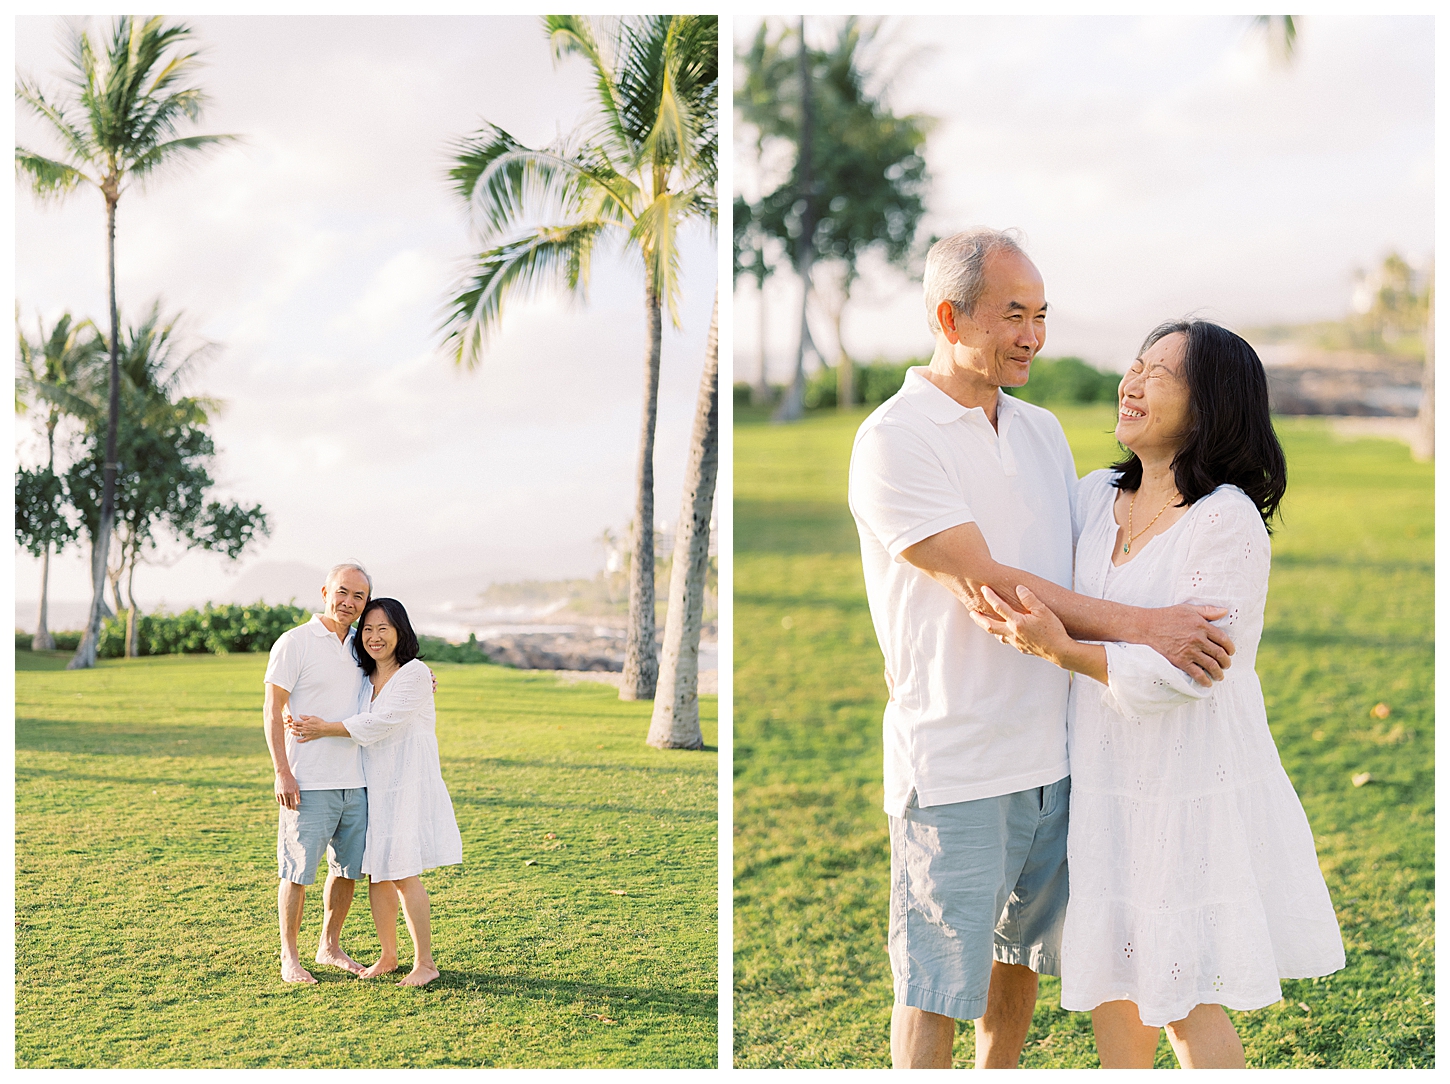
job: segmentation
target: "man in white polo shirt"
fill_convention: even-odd
[[[977,1067],[1016,1067],[1035,1005],[1038,973],[1055,974],[1067,891],[1066,832],[1069,789],[1066,732],[1068,673],[1003,645],[971,620],[968,608],[987,609],[979,594],[984,583],[1009,600],[1024,583],[1080,638],[1148,643],[1205,684],[1221,676],[1233,647],[1209,622],[1224,611],[1191,607],[1144,611],[1072,594],[1074,461],[1060,425],[1050,412],[999,392],[1026,383],[1031,363],[1045,341],[1047,305],[1041,276],[1011,234],[976,228],[939,241],[928,254],[923,287],[936,347],[929,366],[910,369],[900,392],[873,413],[858,431],[850,468],[850,505],[858,526],[869,605],[892,692],[884,718],[885,790],[892,854],[889,950],[895,985],[891,1051],[896,1067],[950,1067],[956,1020],[975,1020]]]
[[[340,947],[340,932],[360,876],[367,822],[367,797],[359,745],[347,738],[331,737],[300,744],[284,727],[284,714],[313,715],[326,719],[346,719],[356,713],[362,672],[352,651],[353,625],[371,596],[371,579],[360,565],[345,562],[332,568],[323,587],[324,613],[282,634],[273,646],[265,676],[264,728],[274,767],[274,793],[279,806],[278,853],[280,883],[278,897],[283,982],[315,983],[315,978],[301,964],[297,945],[307,884],[312,885],[324,848],[328,857],[328,874],[324,891],[324,922],[315,961],[357,973],[364,969]]]

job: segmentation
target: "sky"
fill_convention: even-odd
[[[1149,328],[1190,311],[1236,328],[1341,317],[1348,313],[1356,269],[1372,269],[1392,249],[1422,264],[1432,254],[1434,221],[1434,26],[1429,16],[1302,16],[1293,63],[1277,58],[1243,16],[957,16],[944,36],[939,22],[909,15],[885,20],[877,69],[893,111],[937,117],[925,151],[933,181],[921,236],[944,235],[973,224],[1020,228],[1045,281],[1051,312],[1044,356],[1078,355],[1104,368],[1123,370]],[[932,351],[919,285],[894,269],[869,264],[846,310],[842,338],[857,359],[922,357]],[[767,358],[772,380],[786,380],[794,360],[800,288],[789,273],[769,288]],[[759,370],[758,295],[748,284],[736,292],[736,379],[754,379]],[[737,189],[750,193],[760,176],[753,166],[753,131],[737,126]],[[839,21],[822,16],[806,23],[812,44],[826,45]],[[816,316],[812,333],[824,350],[835,348],[828,320]],[[754,20],[736,20],[736,45],[754,36]]]
[[[117,275],[123,322],[160,298],[165,312],[184,312],[190,333],[219,347],[191,389],[226,402],[215,424],[217,495],[264,505],[273,525],[270,540],[235,563],[201,552],[137,571],[136,592],[141,607],[226,598],[239,581],[259,584],[271,570],[320,569],[353,557],[372,570],[379,592],[429,600],[471,599],[491,582],[593,575],[605,558],[596,540],[606,527],[621,532],[632,515],[646,335],[642,270],[615,249],[596,259],[587,305],[552,296],[516,300],[480,369],[463,373],[441,352],[440,313],[474,243],[466,215],[445,182],[449,146],[487,119],[530,146],[547,143],[583,121],[594,98],[584,60],[553,61],[537,17],[187,17],[205,56],[197,80],[211,97],[195,133],[237,133],[243,140],[123,196],[118,214]],[[97,191],[83,188],[58,206],[15,194],[15,289],[22,327],[34,335],[36,317],[105,315],[104,206]],[[676,519],[718,265],[716,238],[701,224],[683,238],[681,328],[665,327],[655,466],[657,520]],[[16,20],[16,70],[58,90],[65,75],[59,16]],[[62,603],[90,598],[85,556],[74,548],[52,562],[52,598]],[[16,599],[38,597],[39,562],[17,553]],[[18,459],[35,463],[43,445],[32,422],[18,420]],[[17,111],[16,141],[52,149],[38,125]]]

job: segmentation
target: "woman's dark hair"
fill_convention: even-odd
[[[1186,349],[1181,375],[1189,388],[1189,428],[1172,463],[1176,486],[1188,507],[1224,483],[1237,486],[1256,504],[1269,530],[1287,486],[1285,456],[1271,423],[1266,375],[1261,362],[1251,345],[1239,336],[1210,322],[1182,320],[1164,323],[1150,333],[1139,352],[1140,357],[1162,338],[1178,332],[1186,336]],[[1114,486],[1134,492],[1142,484],[1142,465],[1135,453],[1128,452],[1125,458],[1112,466]]]
[[[391,598],[382,597],[369,600],[359,619],[353,641],[353,652],[362,670],[370,677],[376,670],[376,662],[362,645],[362,630],[367,621],[368,613],[380,608],[397,633],[397,643],[395,651],[396,662],[401,666],[419,657],[419,643],[418,638],[401,603]]]

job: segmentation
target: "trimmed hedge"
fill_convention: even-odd
[[[1047,358],[1039,357],[1033,363],[1030,379],[1024,387],[1003,389],[1014,396],[1039,405],[1067,403],[1115,402],[1120,376],[1115,373],[1098,370],[1077,357]],[[907,370],[913,366],[927,364],[930,359],[919,359],[896,363],[854,364],[855,396],[858,404],[875,407],[893,395],[902,387]],[[809,377],[804,398],[808,409],[832,408],[837,405],[837,370],[824,367]]]
[[[269,606],[261,602],[249,605],[207,603],[200,611],[192,608],[177,614],[158,613],[138,616],[138,654],[143,656],[170,654],[223,654],[268,651],[283,632],[310,619],[311,611],[302,607],[287,605]],[[97,650],[101,657],[124,657],[126,622],[123,615],[106,620]]]
[[[138,649],[139,655],[260,653],[268,652],[282,633],[311,619],[311,610],[291,605],[269,606],[261,602],[250,605],[206,605],[199,611],[193,608],[178,614],[159,613],[139,616]],[[473,633],[466,644],[453,644],[439,637],[419,636],[422,657],[429,661],[486,664],[492,662],[481,650]],[[97,653],[100,657],[115,658],[125,656],[125,615],[105,620]],[[75,651],[83,635],[80,631],[52,632],[58,650]],[[33,634],[16,632],[16,651],[32,650]]]

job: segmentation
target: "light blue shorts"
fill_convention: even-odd
[[[302,790],[297,811],[279,805],[278,848],[279,879],[302,885],[312,885],[325,847],[330,872],[345,879],[360,879],[366,833],[368,808],[366,787],[344,789]]]
[[[985,1012],[993,960],[1026,966],[1041,974],[1060,974],[1059,953],[1068,889],[1066,849],[1070,780],[1066,777],[1050,785],[978,800],[924,808],[917,807],[914,794],[904,818],[889,817],[891,852],[889,951],[896,1003],[963,1020],[978,1020]]]

